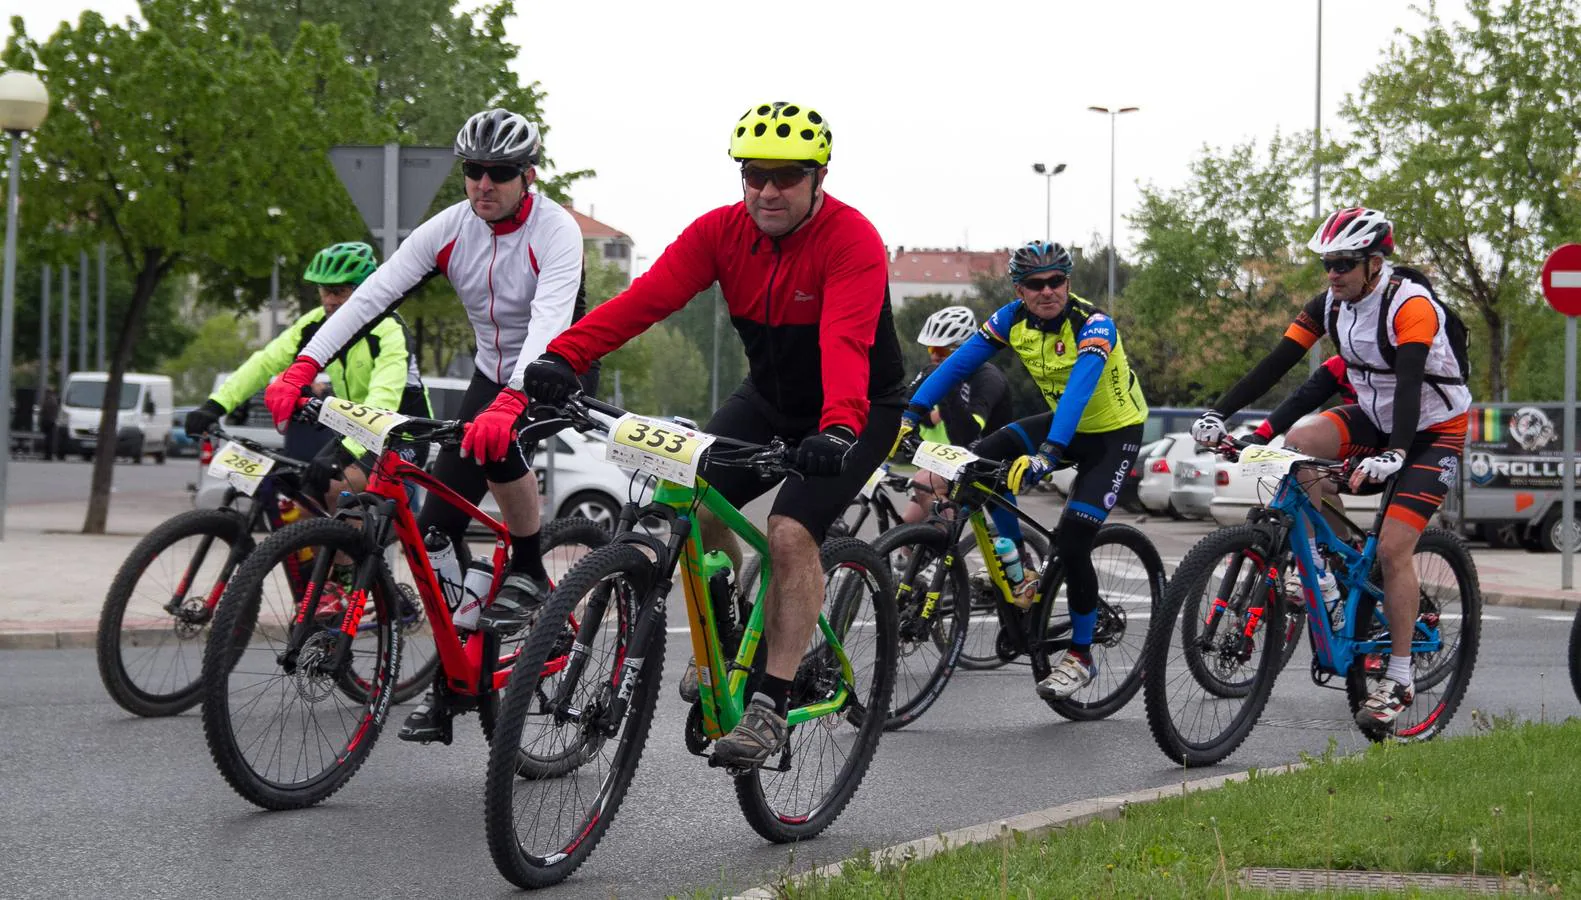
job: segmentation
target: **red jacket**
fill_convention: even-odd
[[[710,211],[692,223],[628,289],[592,311],[548,345],[548,351],[564,357],[579,374],[594,361],[673,313],[717,280],[735,328],[744,342],[749,365],[748,381],[766,401],[787,418],[817,420],[819,429],[841,424],[860,434],[865,424],[871,400],[897,394],[904,388],[904,372],[887,291],[887,252],[876,230],[859,211],[826,194],[819,212],[797,231],[776,240],[759,231],[742,202]]]

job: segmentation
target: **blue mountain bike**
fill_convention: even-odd
[[[1256,477],[1274,490],[1271,502],[1250,512],[1247,523],[1214,531],[1193,547],[1173,575],[1144,653],[1144,699],[1150,728],[1159,747],[1175,762],[1190,766],[1213,765],[1228,757],[1251,733],[1287,660],[1288,619],[1304,613],[1312,652],[1311,677],[1320,686],[1340,677],[1353,716],[1387,668],[1391,642],[1383,605],[1382,574],[1376,563],[1377,536],[1396,483],[1388,481],[1372,528],[1359,537],[1339,537],[1303,490],[1316,479],[1343,480],[1347,463],[1227,439],[1217,452],[1240,463],[1245,476]],[[1370,740],[1425,740],[1443,731],[1465,695],[1478,650],[1482,601],[1475,565],[1463,543],[1450,532],[1431,527],[1421,534],[1414,557],[1421,598],[1413,627],[1412,658],[1416,698],[1390,726],[1361,729]],[[1308,536],[1313,536],[1327,568],[1340,582],[1339,597],[1325,604]],[[1285,572],[1299,571],[1303,597],[1285,594]]]

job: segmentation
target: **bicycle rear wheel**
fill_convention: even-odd
[[[966,638],[959,662],[960,667],[969,670],[987,670],[1001,667],[1011,661],[1000,653],[999,633],[1002,627],[999,617],[999,607],[1004,601],[986,574],[986,565],[972,535],[968,535],[957,547],[957,566],[967,573],[971,600]],[[1031,571],[1042,571],[1049,556],[1048,539],[1038,532],[1028,532],[1024,534],[1025,567]]]
[[[1482,600],[1476,568],[1462,540],[1444,529],[1430,528],[1421,534],[1412,560],[1419,579],[1419,607],[1413,630],[1413,640],[1425,640],[1436,633],[1440,642],[1439,650],[1412,655],[1416,698],[1388,727],[1365,727],[1360,730],[1371,740],[1417,741],[1430,739],[1442,731],[1454,715],[1468,687],[1479,649]],[[1387,630],[1373,636],[1384,644],[1374,665],[1358,655],[1347,673],[1346,688],[1351,710],[1355,714],[1379,678],[1384,676],[1389,658]],[[1359,610],[1352,634],[1368,635],[1377,619],[1374,603],[1365,598]]]
[[[1142,533],[1129,525],[1107,524],[1099,530],[1090,555],[1098,578],[1098,616],[1091,649],[1098,676],[1066,699],[1045,701],[1057,714],[1072,720],[1098,720],[1121,710],[1141,688],[1140,663],[1152,617],[1162,605],[1165,579],[1163,563],[1153,543]],[[1069,608],[1063,573],[1052,573],[1059,583],[1044,593],[1039,630],[1045,640],[1034,643],[1030,655],[1034,679],[1040,681],[1051,671],[1050,646],[1050,620],[1056,596]],[[1069,617],[1064,618],[1064,628],[1069,628]]]
[[[931,524],[902,525],[883,534],[872,545],[873,551],[888,562],[897,592],[896,604],[899,615],[899,636],[896,678],[886,730],[899,729],[920,717],[940,696],[956,666],[966,638],[970,599],[965,570],[957,557],[945,575],[940,597],[930,606],[926,596],[948,549],[948,534]]]
[[[792,728],[785,753],[735,779],[736,797],[746,819],[757,833],[776,844],[815,837],[834,822],[859,787],[877,747],[885,722],[894,685],[898,638],[898,616],[886,563],[868,544],[850,537],[826,541],[820,551],[826,580],[823,612],[850,661],[856,684],[845,685],[840,662],[818,631],[795,676],[791,702],[793,708],[832,698],[844,686],[850,693],[843,709]]]
[[[538,621],[564,624],[574,613],[579,621],[578,640],[587,642],[587,653],[566,654],[563,627],[531,629],[502,700],[490,750],[485,793],[485,826],[490,853],[502,876],[522,888],[538,888],[560,883],[585,861],[612,823],[639,763],[656,704],[665,639],[663,623],[658,621],[641,660],[630,660],[627,654],[635,614],[647,599],[656,575],[653,561],[631,544],[613,544],[592,552],[558,584]],[[572,760],[558,772],[531,771],[523,778],[523,758]],[[616,697],[623,694],[630,696],[623,717],[615,717]],[[545,670],[553,659],[565,660],[565,668],[549,676]]]
[[[154,717],[177,715],[202,701],[202,655],[215,605],[239,562],[253,548],[252,536],[246,533],[246,520],[232,509],[200,509],[182,513],[156,527],[135,546],[114,577],[102,609],[97,632],[96,653],[101,680],[110,696],[124,709],[139,716]]]
[[[377,739],[391,702],[400,653],[400,632],[392,627],[395,585],[378,559],[364,617],[374,617],[378,627],[352,643],[351,658],[337,667],[330,654],[339,631],[340,619],[315,625],[292,666],[281,663],[301,598],[284,571],[305,550],[314,555],[343,553],[358,565],[372,553],[361,529],[336,520],[317,518],[294,523],[263,542],[239,569],[218,606],[204,658],[203,728],[213,759],[228,783],[247,800],[267,809],[303,808],[324,800],[346,783],[363,763]],[[312,584],[314,606],[331,594]],[[364,673],[360,690],[347,689],[355,673]]]
[[[1236,526],[1212,532],[1192,548],[1173,575],[1149,633],[1142,662],[1144,700],[1150,729],[1158,746],[1172,761],[1193,767],[1213,765],[1228,757],[1249,736],[1270,694],[1283,658],[1285,611],[1279,603],[1266,603],[1262,594],[1267,589],[1257,578],[1226,579],[1226,573],[1250,554],[1269,559],[1266,534],[1253,526]],[[1215,594],[1227,580],[1239,591],[1260,592],[1248,598],[1232,597],[1226,608],[1246,611],[1229,617],[1210,635],[1196,629],[1199,614],[1212,606]],[[1245,683],[1245,691],[1232,693],[1206,688],[1199,674],[1206,665],[1221,684]]]

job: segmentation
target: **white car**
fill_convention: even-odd
[[[1178,432],[1166,435],[1143,449],[1139,456],[1140,481],[1138,485],[1138,497],[1143,507],[1150,513],[1177,516],[1186,515],[1187,511],[1176,507],[1174,496],[1177,485],[1177,475],[1188,462],[1211,462],[1211,454],[1196,444],[1188,433]],[[1206,455],[1210,460],[1201,460]]]
[[[1215,467],[1215,493],[1210,505],[1211,516],[1216,523],[1223,525],[1239,524],[1245,521],[1247,513],[1254,507],[1263,506],[1271,499],[1275,480],[1270,478],[1249,477],[1241,474],[1240,464],[1220,460]],[[1381,494],[1359,495],[1345,494],[1340,498],[1347,516],[1363,528],[1369,527],[1378,507]],[[1285,439],[1281,434],[1268,443],[1272,447],[1282,447]]]

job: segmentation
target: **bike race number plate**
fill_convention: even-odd
[[[274,460],[250,450],[235,442],[227,442],[215,455],[208,469],[208,474],[217,478],[222,478],[244,495],[253,495],[262,479],[274,467]]]
[[[1310,458],[1294,451],[1262,446],[1244,448],[1240,454],[1239,461],[1242,475],[1246,477],[1279,476],[1286,475],[1294,463]]]
[[[611,441],[607,456],[609,460],[684,486],[693,486],[703,451],[717,440],[714,436],[673,423],[629,413],[617,420],[610,431]]]
[[[322,401],[318,421],[327,427],[358,442],[368,449],[382,448],[390,431],[397,426],[408,421],[408,417],[392,411],[370,407],[341,398],[328,397]]]
[[[888,472],[888,463],[879,466],[871,475],[859,492],[859,496],[870,500],[875,494],[880,483]]]
[[[953,481],[962,467],[979,458],[966,449],[956,446],[928,441],[922,441],[912,460],[918,467],[934,473]]]

